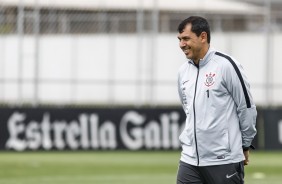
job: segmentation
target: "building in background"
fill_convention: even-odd
[[[134,33],[138,31],[138,28],[145,32],[149,32],[153,30],[153,24],[157,21],[158,32],[164,33],[171,32],[175,32],[179,21],[188,16],[198,14],[207,17],[211,25],[213,31],[253,31],[260,30],[263,24],[263,7],[242,2],[238,2],[222,0],[203,0],[205,1],[191,0],[187,1],[181,0],[174,1],[164,0],[121,0],[117,1],[107,0],[99,1],[84,0],[80,1],[74,0],[65,1],[29,0],[0,0],[1,11],[1,33],[17,33],[18,12],[23,8],[24,29],[24,33],[30,34],[33,33],[34,22],[34,16],[38,16],[34,12],[35,9],[39,8],[40,24],[40,34],[80,34],[103,33]],[[152,19],[153,13],[157,13],[157,20]]]
[[[273,10],[269,20],[266,0],[259,3],[253,1],[209,0],[99,0],[70,0],[66,1],[50,0],[0,0],[0,102],[7,104],[48,104],[63,105],[70,104],[79,105],[83,104],[98,105],[147,105],[151,106],[160,105],[172,105],[179,104],[176,88],[176,75],[178,68],[185,59],[178,46],[176,29],[180,21],[191,15],[199,15],[207,17],[213,31],[212,42],[216,47],[237,57],[249,73],[251,83],[253,87],[256,101],[261,105],[278,105],[282,103],[281,95],[282,90],[280,66],[281,21],[279,17],[279,11]],[[270,37],[269,27],[278,33]]]
[[[264,6],[269,8],[270,10],[271,21],[272,25],[272,29],[277,31],[281,31],[282,29],[282,1],[280,0],[239,0],[237,1],[251,3],[254,5],[259,6]]]

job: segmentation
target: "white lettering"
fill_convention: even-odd
[[[77,139],[77,138],[80,134],[80,128],[77,122],[76,121],[72,121],[67,128],[66,135],[66,140],[67,144],[70,148],[74,150],[78,149],[79,145]]]
[[[100,123],[98,114],[87,114],[85,113],[79,114],[77,119],[68,122],[65,120],[57,120],[51,121],[50,113],[44,113],[41,121],[33,120],[26,122],[27,117],[25,113],[14,112],[9,118],[7,123],[8,125],[9,137],[5,147],[19,151],[27,149],[37,150],[41,148],[45,150],[56,149],[63,150],[61,149],[69,148],[73,150],[80,149],[115,149],[119,146],[132,150],[136,150],[144,148],[151,149],[178,149],[180,145],[179,142],[178,137],[185,124],[179,125],[180,114],[178,112],[164,113],[159,115],[159,121],[155,119],[151,120],[135,111],[127,111],[121,119],[119,126],[119,133],[117,136],[116,124],[109,120]],[[282,121],[279,125],[279,139],[282,143]],[[120,140],[121,145],[118,145],[118,140]]]
[[[170,146],[170,127],[169,129],[170,117],[166,114],[162,114],[160,117],[162,128],[162,144],[163,148],[168,149]]]
[[[41,144],[41,133],[39,131],[39,126],[38,122],[32,121],[26,126],[26,136],[28,149],[29,148],[33,150],[35,150],[39,148]]]
[[[144,124],[146,119],[141,115],[133,111],[128,111],[123,117],[121,121],[120,130],[120,134],[122,139],[125,146],[130,149],[135,150],[139,149],[143,147],[150,149],[160,149],[158,148],[170,149],[168,148],[178,149],[180,145],[178,138],[181,132],[178,123],[180,115],[176,112],[173,112],[169,114],[164,113],[160,115],[160,123],[156,121],[151,121],[147,123],[145,127],[141,127],[142,124]],[[183,128],[183,126],[180,127]]]
[[[52,143],[50,133],[51,129],[50,120],[50,115],[47,113],[46,112],[43,116],[42,123],[41,122],[42,138],[42,147],[46,150],[48,150],[52,148]]]
[[[142,128],[134,127],[129,130],[129,133],[128,130],[129,123],[135,125],[142,125],[144,122],[145,118],[134,111],[130,111],[126,113],[125,114],[121,120],[120,131],[121,138],[123,142],[128,149],[135,150],[139,149],[143,146],[142,133]]]
[[[27,145],[26,144],[24,140],[19,139],[19,135],[24,132],[25,127],[24,126],[23,122],[25,119],[25,114],[16,112],[12,114],[8,121],[8,130],[10,134],[10,136],[6,144],[6,147],[9,149],[14,149],[18,151],[21,151],[25,149]]]
[[[160,126],[158,122],[152,121],[146,125],[144,132],[145,142],[145,147],[151,149],[156,148],[154,149],[159,148],[161,147],[160,130]]]
[[[88,116],[86,114],[82,114],[81,116],[80,114],[79,121],[80,119],[81,133],[81,146],[84,150],[85,149],[89,148],[88,127]]]
[[[62,121],[63,122],[57,121],[55,121],[53,125],[54,133],[54,144],[56,148],[61,150],[65,148],[65,144],[63,136],[64,133],[66,128],[66,122]]]
[[[99,146],[98,131],[98,116],[95,114],[91,114],[90,119],[90,128],[91,126],[90,130],[91,134],[90,132],[91,136],[91,146],[93,149],[97,149]]]
[[[110,148],[111,149],[115,149],[117,144],[116,141],[116,129],[113,123],[109,121],[107,121],[102,125],[100,129],[100,133],[101,147],[104,149]]]

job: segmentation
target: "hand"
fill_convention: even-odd
[[[245,151],[243,151],[245,157],[244,164],[244,165],[248,165],[249,163],[249,150]]]

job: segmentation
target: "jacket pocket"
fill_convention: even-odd
[[[226,129],[227,130],[223,131],[223,140],[222,141],[224,145],[224,151],[229,152],[230,152],[230,144],[228,143],[230,143],[228,130]]]
[[[202,157],[204,158],[215,159],[225,159],[228,154],[230,153],[229,138],[229,134],[227,129],[225,129],[225,130],[217,132],[209,133],[206,135],[207,139],[201,141],[204,141],[199,145],[201,148],[200,154],[201,153],[203,153]]]
[[[189,134],[189,130],[185,129],[184,129],[180,135],[179,137],[180,143],[181,144],[183,153],[188,156],[192,158],[195,158],[196,156],[194,141],[193,136],[190,132]]]

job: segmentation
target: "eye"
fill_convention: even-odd
[[[184,37],[183,40],[186,41],[190,40],[190,37]]]

